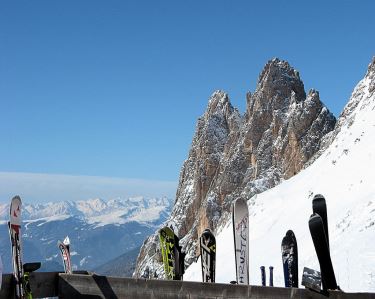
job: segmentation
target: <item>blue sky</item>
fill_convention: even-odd
[[[0,9],[0,172],[14,172],[94,176],[177,182],[182,162],[187,156],[197,119],[205,110],[209,96],[218,88],[228,92],[233,105],[244,111],[246,91],[254,91],[258,76],[266,62],[273,57],[285,59],[300,72],[306,89],[314,88],[320,91],[321,99],[337,117],[340,113],[357,82],[362,78],[375,51],[374,1],[256,1],[164,1],[1,1]]]

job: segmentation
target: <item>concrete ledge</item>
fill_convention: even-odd
[[[330,292],[325,296],[309,290],[304,289],[269,287],[222,284],[216,284],[192,282],[155,280],[120,278],[91,275],[72,275],[60,274],[58,293],[60,298],[114,298],[167,299],[171,298],[190,299],[219,299],[223,298],[238,299],[242,298],[261,299],[324,299],[328,297],[334,299],[375,299],[375,294],[371,293],[346,293],[335,291]]]
[[[57,296],[57,291],[58,281],[59,277],[57,272],[34,272],[30,274],[30,282],[33,295],[34,298],[39,298]],[[0,293],[0,298],[4,298],[11,299],[15,298],[14,283],[13,274],[3,274],[2,279],[2,285]]]
[[[227,284],[216,284],[192,282],[153,280],[111,277],[95,275],[81,274],[76,274],[70,275],[54,272],[37,272],[31,274],[30,281],[34,298],[51,297],[57,296],[63,299],[87,298],[94,299],[104,298],[159,299],[222,299],[226,298],[231,299],[247,298],[254,299],[323,299],[329,298],[332,299],[375,299],[375,293],[346,293],[335,291],[329,292],[326,296],[306,289],[252,286],[235,285]],[[11,299],[15,298],[14,293],[14,286],[11,273],[3,276],[3,284],[0,294],[0,298],[4,298]]]

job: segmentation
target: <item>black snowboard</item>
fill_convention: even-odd
[[[288,230],[285,237],[283,238],[281,246],[282,258],[283,267],[284,275],[285,287],[294,287],[298,288],[298,257],[297,242],[293,231]]]
[[[202,278],[202,282],[215,282],[215,275],[216,253],[216,241],[215,237],[209,229],[205,229],[200,238],[200,250],[201,256]]]
[[[173,249],[174,250],[175,264],[175,280],[183,280],[183,276],[185,271],[185,267],[184,262],[186,253],[182,251],[182,246],[179,245],[179,243],[180,239],[175,234],[175,245]]]
[[[322,285],[324,291],[329,290],[333,290],[338,289],[331,259],[328,244],[325,233],[325,229],[323,221],[320,215],[314,213],[309,220],[309,227],[313,242],[320,266],[321,272]]]
[[[319,194],[316,194],[313,199],[312,204],[313,213],[315,213],[319,215],[322,219],[324,227],[324,229],[327,241],[328,247],[329,249],[329,240],[328,225],[327,212],[326,201],[323,195]]]

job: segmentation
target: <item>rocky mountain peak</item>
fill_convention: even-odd
[[[239,116],[239,112],[232,106],[229,99],[228,94],[220,90],[218,90],[213,93],[209,99],[208,105],[206,111],[203,116],[198,119],[197,130],[195,136],[203,136],[204,134],[205,138],[217,140],[218,139],[225,139],[226,137],[236,124],[233,121],[233,116],[234,114]],[[194,137],[193,144],[196,138]]]
[[[307,96],[298,72],[285,61],[276,58],[269,61],[260,74],[256,90],[246,95],[247,107],[245,115],[241,116],[237,109],[233,108],[226,93],[222,91],[215,91],[210,98],[206,112],[199,118],[189,154],[182,167],[175,203],[168,224],[172,224],[176,234],[180,237],[183,248],[187,254],[186,261],[189,265],[195,258],[198,237],[206,227],[215,231],[229,214],[231,202],[239,196],[249,199],[254,195],[278,184],[281,180],[289,178],[301,170],[306,162],[318,151],[322,137],[334,128],[335,118],[322,103],[316,90],[310,90]],[[157,235],[148,238],[141,250],[135,275],[139,277],[147,264],[162,271],[160,263],[154,253],[158,251]]]
[[[324,106],[319,97],[319,92],[313,89],[306,95],[303,84],[297,71],[286,62],[275,58],[267,63],[260,75],[258,84],[254,93],[247,96],[247,105],[244,143],[246,159],[250,161],[253,170],[249,175],[248,180],[259,179],[270,169],[275,165],[274,174],[278,173],[279,178],[288,178],[296,174],[320,147],[320,139],[334,128],[335,118]],[[270,186],[275,183],[271,181]]]
[[[259,77],[255,93],[262,100],[263,108],[269,107],[267,101],[275,102],[275,105],[281,108],[286,104],[285,99],[287,98],[291,98],[292,92],[295,96],[293,97],[298,101],[306,97],[303,83],[300,78],[299,72],[290,66],[288,62],[275,58],[267,62]]]
[[[225,115],[228,110],[233,110],[233,108],[229,100],[228,94],[223,91],[219,90],[216,90],[211,96],[209,100],[207,109],[206,110],[206,115],[213,115],[215,114],[224,112]]]
[[[300,80],[299,76],[299,72],[297,71],[292,67],[290,65],[287,61],[281,60],[278,58],[272,58],[274,59],[268,61],[264,67],[258,79],[258,84],[261,84],[263,82],[271,82],[283,78],[288,80],[292,79],[296,80]]]

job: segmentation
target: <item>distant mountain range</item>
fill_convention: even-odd
[[[95,199],[74,202],[70,201],[54,202],[43,204],[23,204],[22,215],[23,223],[22,234],[24,262],[42,261],[42,271],[57,271],[63,269],[60,255],[57,245],[58,240],[63,240],[67,234],[71,241],[71,251],[73,268],[80,270],[93,270],[120,256],[138,249],[144,239],[166,220],[170,212],[171,206],[171,200],[167,198],[153,198],[135,197],[126,199],[118,198],[109,200]],[[9,209],[9,204],[0,204],[0,252],[2,256],[5,272],[11,272],[11,252],[7,224]],[[126,269],[123,274],[120,269],[116,269],[120,276],[125,276]],[[136,258],[133,252],[132,257]]]

